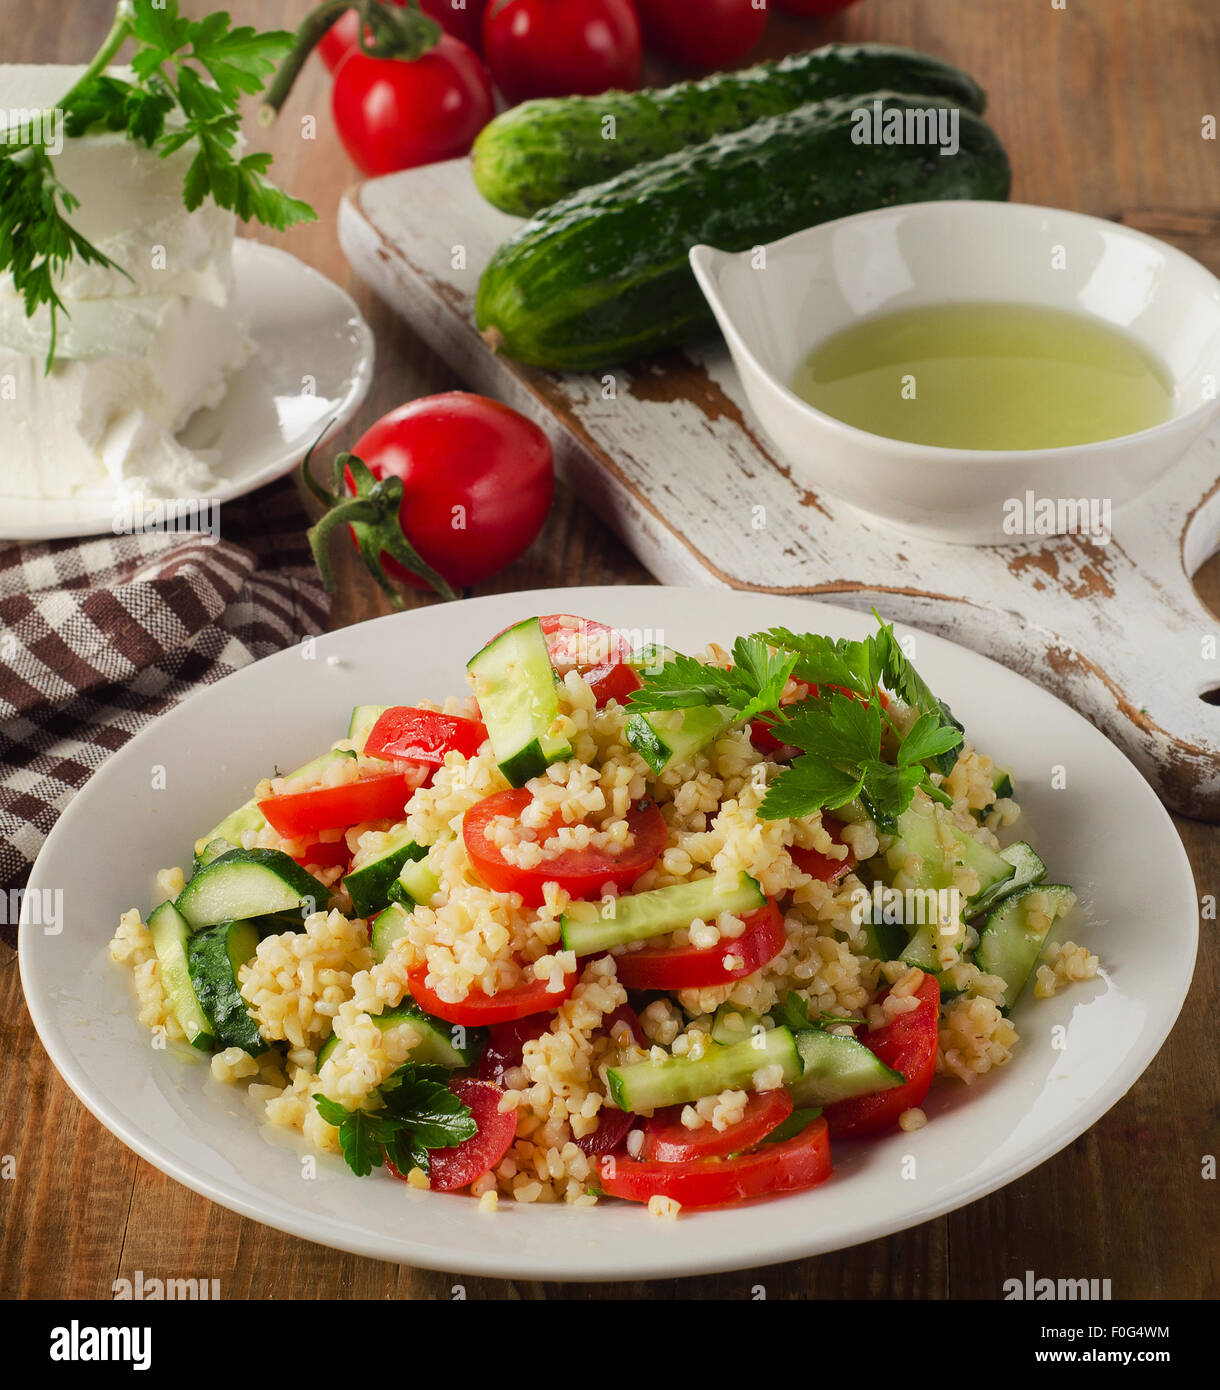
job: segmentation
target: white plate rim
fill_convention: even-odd
[[[154,1139],[121,1112],[121,1103],[94,1094],[51,1019],[49,1001],[29,985],[38,968],[34,933],[21,930],[18,952],[24,995],[38,1035],[61,1077],[96,1120],[155,1168],[230,1210],[290,1235],[359,1255],[426,1268],[493,1277],[520,1277],[577,1282],[667,1277],[747,1269],[813,1256],[900,1232],[960,1208],[1016,1180],[1054,1155],[1096,1123],[1136,1082],[1159,1051],[1184,1005],[1193,974],[1198,940],[1197,903],[1190,861],[1166,811],[1131,762],[1084,718],[1033,683],[984,656],[905,623],[899,630],[958,652],[1021,683],[1040,700],[1059,707],[1086,740],[1104,744],[1134,791],[1169,833],[1184,895],[1179,906],[1189,905],[1188,951],[1175,960],[1175,985],[1155,1024],[1104,1087],[1003,1170],[957,1183],[946,1195],[896,1219],[879,1211],[853,1224],[848,1238],[818,1239],[792,1223],[790,1231],[724,1257],[691,1257],[678,1251],[645,1259],[593,1249],[586,1254],[532,1261],[506,1251],[464,1252],[459,1266],[434,1244],[406,1238],[356,1234],[335,1219],[313,1211],[300,1217],[290,1205],[266,1207],[228,1185],[210,1180],[160,1151]],[[595,617],[601,604],[657,601],[657,594],[704,605],[712,593],[785,607],[800,603],[813,628],[835,632],[835,618],[859,624],[864,614],[805,599],[701,588],[640,585],[522,591],[461,601],[464,610],[492,611],[478,631],[495,631],[497,607],[520,611],[584,611]],[[267,665],[295,659],[292,647],[189,697],[122,748],[106,765],[138,755],[168,720],[171,731],[214,691]],[[54,850],[73,833],[87,803],[81,791],[48,836],[28,885],[35,891]],[[706,1222],[738,1212],[765,1212],[771,1205],[797,1202],[834,1189],[829,1187],[718,1211],[687,1213],[670,1230],[680,1234],[684,1222]],[[452,612],[451,605],[437,605],[411,613],[390,615],[327,634],[320,641],[340,646],[352,632],[387,628],[421,613]],[[473,1220],[517,1220],[545,1214],[569,1221],[583,1213],[570,1209],[519,1207],[511,1203],[494,1218],[479,1217],[469,1202]],[[434,1201],[464,1200],[430,1193],[410,1194]],[[86,787],[106,776],[104,767]],[[595,1220],[603,1209],[595,1208],[588,1213]]]
[[[235,261],[266,262],[281,274],[309,284],[332,300],[334,317],[346,316],[356,340],[351,355],[351,368],[345,390],[328,418],[327,436],[349,422],[366,399],[373,380],[375,345],[372,331],[352,296],[333,280],[284,249],[250,238],[236,237],[233,245]],[[104,510],[92,517],[56,517],[55,509],[71,499],[52,499],[41,504],[49,511],[46,520],[5,520],[0,527],[0,544],[11,541],[32,542],[86,537],[113,532],[113,511],[107,498],[98,498],[98,506]],[[221,504],[234,500],[292,472],[314,440],[312,436],[284,442],[281,453],[249,472],[221,480],[220,485],[197,500]],[[0,497],[0,503],[13,502],[32,505],[35,499]]]

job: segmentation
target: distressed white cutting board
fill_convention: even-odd
[[[1220,547],[1220,429],[1204,439],[1156,490],[1114,514],[1113,541],[1104,546],[1079,537],[1056,537],[1005,547],[958,547],[906,537],[795,481],[753,421],[726,349],[714,344],[598,374],[559,374],[516,365],[488,350],[473,327],[473,304],[479,275],[496,245],[519,223],[481,200],[464,159],[394,175],[358,186],[340,208],[340,240],[353,266],[474,390],[499,398],[536,420],[551,436],[561,471],[582,499],[614,527],[659,580],[824,597],[931,630],[974,648],[1029,676],[1075,706],[1121,745],[1175,810],[1220,821],[1220,706],[1201,698],[1220,686],[1220,624],[1197,599],[1188,578]]]

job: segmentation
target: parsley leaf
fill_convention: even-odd
[[[834,691],[828,699],[812,699],[791,708],[794,712],[774,727],[773,733],[782,741],[835,762],[857,763],[880,758],[881,718],[877,705],[850,698]]]
[[[846,772],[817,754],[809,752],[800,757],[770,785],[756,815],[763,819],[794,819],[809,815],[820,809],[835,809],[857,798],[863,789],[863,775]]]
[[[194,140],[198,148],[184,179],[183,204],[192,211],[207,197],[246,220],[258,220],[280,231],[316,217],[309,205],[283,192],[265,177],[271,156],[257,152],[238,158],[240,97],[259,92],[279,60],[293,48],[294,36],[286,31],[260,33],[249,26],[232,27],[228,13],[216,12],[196,21],[180,16],[178,0],[127,0],[117,8],[110,34],[81,77],[55,105],[68,136],[75,138],[96,127],[121,132],[166,157]],[[71,217],[80,204],[58,180],[47,147],[56,122],[39,118],[27,143],[9,142],[0,148],[0,273],[8,273],[29,317],[44,305],[50,312],[48,370],[54,360],[58,314],[66,311],[55,286],[72,260],[122,270],[71,226]],[[135,81],[118,78],[106,70],[130,44],[136,49],[127,59]]]
[[[313,1096],[322,1119],[338,1129],[340,1148],[349,1167],[358,1176],[366,1176],[390,1158],[403,1173],[415,1167],[430,1171],[429,1149],[454,1147],[475,1136],[478,1128],[471,1111],[447,1086],[449,1070],[436,1064],[407,1064],[400,1067],[373,1093],[383,1108],[351,1111],[320,1093]]]
[[[747,722],[763,712],[777,708],[796,659],[791,653],[771,652],[763,639],[739,637],[733,647],[734,665],[728,669],[705,664],[692,657],[677,654],[662,666],[646,675],[642,686],[629,696],[634,712],[648,712],[681,709],[697,706],[722,705],[733,710],[736,722]]]
[[[953,715],[948,705],[938,699],[919,675],[907,657],[894,633],[893,624],[886,624],[874,610],[874,615],[881,626],[879,637],[883,653],[882,677],[888,688],[907,704],[923,714],[934,715],[939,726],[956,729],[959,734],[958,742],[931,756],[934,770],[947,777],[958,759],[955,749],[961,741],[960,735],[964,734],[964,727]]]
[[[962,742],[962,731],[958,726],[943,724],[937,714],[927,712],[920,715],[908,731],[897,751],[896,760],[900,767],[921,763],[958,748]]]

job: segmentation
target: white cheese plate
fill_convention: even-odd
[[[323,635],[307,662],[298,648],[276,654],[191,697],[122,748],[70,803],[38,857],[25,897],[62,890],[59,935],[25,922],[20,929],[20,967],[26,1001],[42,1042],[66,1083],[105,1126],[162,1172],[233,1211],[308,1240],[367,1256],[454,1272],[558,1280],[657,1278],[745,1268],[815,1255],[892,1233],[956,1209],[1022,1176],[1086,1131],[1137,1081],[1168,1035],[1190,987],[1196,952],[1198,904],[1189,863],[1169,816],[1135,768],[1103,734],[1052,695],[995,662],[925,632],[915,635],[919,672],[963,721],[975,745],[1011,766],[1024,816],[1008,834],[1028,839],[1047,861],[1052,879],[1073,885],[1080,903],[1055,929],[1056,938],[1086,943],[1101,959],[1099,976],[1042,1000],[1026,989],[1012,1015],[1022,1038],[1009,1063],[971,1085],[937,1084],[925,1103],[928,1126],[864,1142],[832,1144],[834,1176],[813,1190],[655,1221],[640,1207],[612,1201],[590,1209],[506,1204],[487,1215],[467,1196],[414,1190],[382,1172],[358,1180],[338,1157],[318,1154],[315,1171],[301,1136],[265,1125],[255,1099],[212,1079],[205,1059],[182,1043],[160,1048],[139,1021],[131,973],[108,959],[107,944],[123,910],[153,905],[157,868],[188,863],[195,836],[242,800],[272,763],[294,767],[338,737],[354,704],[433,699],[464,690],[464,660],[508,624],[538,613],[578,612],[688,651],[774,624],[857,639],[876,627],[870,616],[797,598],[691,588],[623,586],[504,594],[397,614]],[[1065,1223],[1092,1224],[1104,1217],[1087,1193],[1061,1216]],[[148,768],[164,764],[169,791],[149,792]],[[1054,767],[1067,769],[1066,786],[1054,787]]]
[[[257,348],[252,360],[231,377],[228,390],[218,406],[197,412],[178,437],[183,444],[207,456],[218,483],[196,500],[224,504],[290,472],[329,422],[337,429],[355,414],[371,385],[374,355],[373,336],[352,298],[330,280],[284,251],[240,238],[232,246],[237,299],[250,315],[249,333]],[[102,495],[59,500],[0,497],[0,539],[38,541],[106,533],[115,530],[116,513],[113,498]]]

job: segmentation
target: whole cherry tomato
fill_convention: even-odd
[[[459,391],[416,400],[384,416],[359,439],[351,452],[363,468],[339,455],[331,490],[325,489],[306,467],[303,476],[312,493],[330,509],[309,535],[323,579],[332,583],[327,547],[330,531],[352,525],[372,571],[393,602],[395,595],[385,573],[415,587],[460,587],[478,583],[513,562],[533,542],[548,514],[553,494],[553,456],[548,438],[538,426],[500,402]],[[413,570],[404,553],[408,545],[435,576]]]
[[[482,19],[486,0],[419,0],[422,11],[441,24],[445,31],[477,51],[482,47]],[[318,51],[329,70],[335,71],[351,49],[357,46],[359,17],[356,9],[348,9],[338,18],[318,43]],[[410,0],[391,0],[396,6],[405,7]]]
[[[714,68],[735,62],[751,51],[760,39],[767,22],[766,0],[639,0],[639,15],[648,47],[674,64],[695,68]]]
[[[530,98],[578,94],[595,95],[611,88],[632,89],[638,84],[642,54],[639,25],[631,0],[490,0],[484,14],[484,52],[495,83],[507,99],[514,103]]]
[[[338,134],[349,156],[365,175],[373,176],[464,155],[494,113],[494,100],[487,72],[474,50],[446,33],[435,45],[416,59],[371,58],[357,48],[350,52],[336,71],[332,93],[332,108]]]

